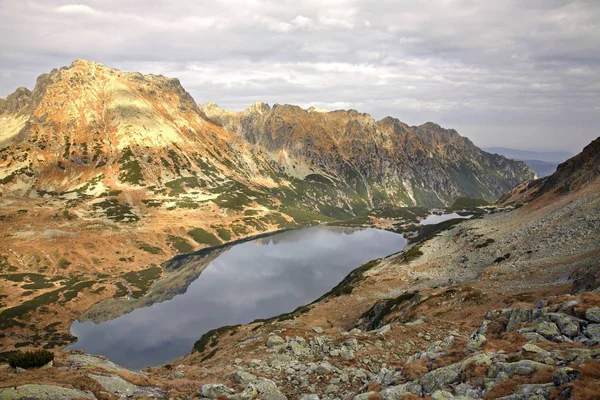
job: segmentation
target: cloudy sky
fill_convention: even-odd
[[[371,114],[378,119],[389,114],[415,126],[429,120],[457,130],[481,146],[501,146],[525,149],[578,151],[600,133],[600,1],[518,0],[449,0],[429,1],[407,0],[178,0],[0,0],[0,97],[4,97],[20,86],[32,88],[38,75],[82,57],[122,69],[177,77],[199,103],[213,101],[225,108],[240,110],[254,102],[287,103],[331,109],[354,108]]]

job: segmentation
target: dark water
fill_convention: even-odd
[[[402,235],[375,229],[354,229],[318,226],[304,229],[289,231],[233,246],[214,259],[195,281],[191,283],[184,294],[178,295],[167,301],[140,308],[112,320],[96,324],[92,322],[73,322],[71,333],[78,337],[78,342],[68,348],[106,356],[112,361],[130,368],[139,368],[160,365],[189,353],[195,341],[208,330],[224,325],[241,324],[291,311],[297,307],[311,302],[327,292],[338,283],[353,269],[373,259],[383,257],[402,250],[406,243]]]

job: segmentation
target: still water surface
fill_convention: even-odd
[[[78,338],[78,342],[68,348],[106,356],[112,361],[130,368],[139,368],[160,365],[189,353],[195,341],[208,330],[225,325],[244,324],[259,318],[267,318],[293,310],[297,307],[311,302],[327,292],[338,283],[353,269],[367,262],[402,250],[407,242],[401,235],[377,229],[356,229],[319,226],[289,231],[232,246],[214,259],[184,293],[165,301],[141,308],[111,320],[97,324],[93,322],[74,322],[70,332]]]
[[[462,216],[457,213],[449,213],[447,214],[439,214],[441,215],[432,214],[427,217],[421,221],[420,220],[420,225],[432,225],[436,224],[452,219],[467,219],[472,217],[472,215],[462,215]]]

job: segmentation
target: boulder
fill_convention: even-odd
[[[560,368],[554,371],[552,375],[552,379],[555,386],[560,386],[568,383],[579,378],[580,374],[578,370],[568,367],[563,367],[565,368]]]
[[[362,393],[357,395],[353,397],[353,400],[368,400],[378,398],[376,397],[380,394],[377,392],[365,392],[367,393]]]
[[[277,346],[281,345],[285,343],[284,339],[277,335],[272,334],[268,336],[267,340],[266,345],[269,348],[273,348]]]
[[[119,376],[114,375],[112,376],[107,376],[91,374],[88,374],[88,376],[100,384],[106,391],[128,397],[134,396],[133,395],[140,390],[136,385],[129,383]]]
[[[323,329],[320,327],[313,327],[312,329],[315,333],[320,334],[324,333],[323,332]]]
[[[501,362],[493,363],[490,367],[488,371],[488,377],[497,379],[503,375],[506,375],[507,377],[511,377],[515,375],[528,376],[533,374],[546,365],[542,363],[534,361],[528,360],[520,360],[512,363],[506,362]]]
[[[599,343],[600,343],[600,324],[589,324],[585,330],[585,332],[586,336],[595,341]]]
[[[462,367],[462,363],[455,363],[429,372],[422,377],[419,381],[426,393],[431,393],[442,388],[447,385],[454,383],[460,380]]]
[[[0,389],[0,400],[19,400],[23,399],[36,400],[45,400],[49,399],[58,400],[70,400],[75,398],[84,399],[95,399],[95,396],[91,393],[79,390],[50,385],[27,384],[25,385],[2,389]]]
[[[517,308],[510,311],[510,314],[506,329],[509,332],[515,330],[520,324],[532,322],[533,318],[533,310],[525,308]]]
[[[542,322],[535,326],[535,330],[537,333],[550,340],[558,338],[560,336],[560,332],[556,324],[552,322]]]
[[[467,344],[467,348],[469,352],[475,352],[481,350],[486,340],[486,337],[482,334],[478,333],[475,333],[470,336],[468,341]]]
[[[254,375],[250,373],[243,371],[237,371],[231,374],[231,379],[235,382],[239,384],[244,386],[257,379],[258,378]]]
[[[549,357],[551,357],[551,353],[533,344],[528,343],[522,346],[522,352],[524,356],[535,360],[537,361],[541,361]]]
[[[432,400],[448,400],[453,399],[455,398],[451,392],[440,390],[436,390],[431,396]]]
[[[399,400],[411,395],[421,396],[422,392],[422,387],[418,384],[410,382],[404,384],[395,386],[391,386],[381,391],[380,394],[383,400]]]
[[[600,323],[600,307],[593,307],[587,309],[585,315],[586,319],[594,323]]]
[[[258,395],[261,400],[287,400],[287,397],[281,392],[273,381],[265,378],[261,378],[253,382],[248,385],[250,390],[256,391]]]
[[[206,398],[212,399],[216,399],[220,396],[224,395],[226,396],[230,395],[235,394],[234,390],[222,384],[206,384],[201,386],[201,395]]]
[[[300,397],[299,400],[320,400],[318,395],[316,394],[307,394]]]
[[[315,373],[319,375],[327,375],[331,373],[333,367],[327,362],[323,362],[318,364],[314,370]]]

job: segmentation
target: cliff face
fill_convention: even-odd
[[[213,102],[200,107],[209,120],[269,152],[288,170],[293,170],[297,163],[303,163],[327,178],[345,183],[371,207],[386,203],[409,205],[440,206],[450,203],[459,196],[480,197],[493,200],[523,180],[533,177],[533,172],[521,162],[512,161],[500,156],[484,152],[453,130],[444,129],[432,123],[411,127],[394,118],[388,117],[376,122],[370,115],[353,110],[325,112],[288,105],[270,105],[258,103],[239,113],[221,110]]]

